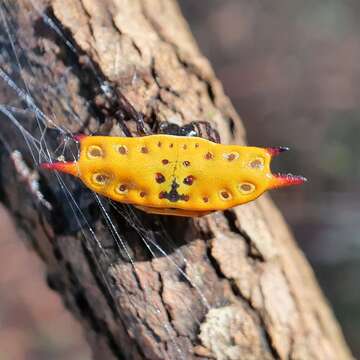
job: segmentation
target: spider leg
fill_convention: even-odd
[[[115,116],[118,121],[119,119],[119,124],[122,130],[126,137],[132,137],[132,135],[128,127],[126,126],[125,121],[125,116],[123,112],[119,110],[115,112],[114,115]]]
[[[199,130],[200,128],[201,130],[201,125],[204,126],[206,134],[210,141],[217,143],[220,143],[220,136],[218,131],[212,127],[210,123],[206,121],[197,121],[196,124]],[[202,133],[201,131],[200,129],[200,133]],[[200,135],[201,137],[203,136],[201,135]]]
[[[144,135],[148,135],[152,132],[148,130],[145,123],[143,115],[139,112],[135,110],[135,109],[120,91],[117,90],[118,100],[120,107],[125,110],[124,111],[128,118],[130,119],[134,119],[136,123],[137,130],[140,134]]]
[[[195,127],[197,134],[198,135],[196,136],[203,137],[202,131],[200,125],[197,121],[194,121],[190,123],[191,125]]]
[[[148,135],[152,132],[148,130],[145,123],[143,115],[134,108],[122,93],[107,82],[103,82],[102,89],[109,102],[112,109],[111,112],[119,121],[122,128],[126,136],[132,136],[130,130],[124,123],[129,120],[134,120],[136,124],[137,132],[142,135]]]

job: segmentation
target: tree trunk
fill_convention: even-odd
[[[39,185],[39,192],[34,192],[28,179],[3,145],[0,154],[0,198],[10,210],[26,237],[47,264],[49,285],[60,293],[67,307],[82,324],[96,359],[189,359],[193,358],[244,359],[350,359],[351,355],[344,341],[343,336],[315,280],[311,269],[296,245],[281,215],[267,196],[249,204],[231,210],[197,219],[169,218],[134,212],[134,216],[147,234],[155,234],[153,240],[166,249],[169,255],[152,258],[142,244],[140,231],[136,231],[111,208],[104,209],[111,214],[120,236],[128,245],[127,250],[135,260],[133,264],[128,261],[126,252],[115,245],[100,214],[94,197],[74,179],[62,177],[88,220],[73,221],[74,216],[54,175],[39,171],[33,167],[29,151],[19,134],[3,115],[0,132],[14,150],[19,150],[21,164],[28,168]],[[19,48],[23,49],[20,59],[29,90],[44,113],[57,115],[53,121],[74,133],[94,132],[115,135],[123,134],[122,122],[136,136],[138,130],[117,89],[129,100],[136,110],[144,114],[147,130],[155,129],[162,120],[184,125],[194,120],[207,121],[220,132],[222,143],[244,144],[244,132],[240,121],[208,62],[200,53],[174,0],[37,0],[33,8],[31,1],[19,0],[16,5],[5,5],[6,14]],[[21,84],[18,72],[8,56],[11,46],[2,24],[0,43],[1,65],[8,75]],[[0,103],[19,106],[21,99],[1,81]],[[110,101],[99,89],[98,78],[108,82],[116,91]],[[22,117],[22,123],[30,131],[39,136],[36,117]],[[176,246],[171,249],[164,239],[156,236],[160,223]],[[60,139],[48,128],[46,135],[55,142]],[[94,229],[101,248],[89,233],[89,225]],[[65,36],[50,30],[48,25],[61,29]],[[69,108],[82,120],[77,122],[69,114]],[[51,206],[49,210],[40,199],[42,194]],[[171,261],[179,262],[181,271],[173,265]],[[129,208],[121,208],[125,214],[130,214]],[[113,114],[122,115],[121,121]]]

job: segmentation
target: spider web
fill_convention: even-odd
[[[204,288],[188,275],[186,268],[190,254],[186,246],[167,231],[167,222],[183,224],[191,220],[179,219],[168,219],[156,216],[150,217],[146,223],[139,216],[139,212],[130,206],[115,203],[92,192],[81,185],[78,180],[56,173],[38,174],[40,163],[65,159],[69,161],[78,159],[78,149],[73,137],[74,133],[81,131],[84,125],[82,114],[75,110],[65,86],[71,66],[65,67],[62,79],[58,84],[39,84],[36,79],[36,62],[23,48],[17,36],[17,29],[15,20],[16,4],[6,0],[1,0],[0,5],[0,43],[4,45],[0,65],[0,80],[5,83],[14,101],[10,104],[0,104],[1,121],[0,132],[0,144],[12,160],[15,168],[40,210],[48,213],[50,218],[54,216],[66,216],[61,227],[66,228],[70,234],[80,234],[105,287],[104,291],[114,304],[118,304],[120,296],[126,296],[131,304],[132,298],[131,290],[123,288],[123,294],[117,293],[118,289],[113,284],[111,270],[125,264],[137,281],[145,296],[146,312],[150,318],[156,320],[169,339],[175,350],[173,354],[175,359],[186,359],[187,355],[166,312],[153,300],[152,289],[147,289],[141,284],[139,272],[144,260],[153,262],[160,258],[166,259],[169,275],[176,272],[180,278],[188,284],[199,300],[203,314],[211,308]],[[34,0],[28,2],[39,16],[38,25],[46,28],[50,38],[64,45],[70,54],[77,58],[84,57],[50,15],[43,11]],[[98,83],[97,88],[107,99],[111,99],[109,85],[99,74],[95,66],[89,62],[87,69]],[[39,107],[33,94],[44,103],[53,96],[61,98],[61,105],[68,115],[66,121],[59,119],[59,106],[50,103],[46,110]],[[136,116],[120,93],[120,101],[128,107],[128,114],[117,113],[121,131],[127,136],[130,132],[125,123],[127,118]],[[46,199],[42,192],[41,179],[42,175],[52,183],[53,199]],[[100,124],[103,120],[92,104],[84,104]],[[22,149],[13,148],[11,138],[20,137],[24,140]],[[194,308],[189,305],[185,299],[177,299],[190,314],[194,313]],[[53,202],[62,199],[62,209],[53,209]],[[142,248],[141,255],[137,254],[132,242],[136,241]],[[146,133],[144,126],[140,126],[139,133]],[[116,249],[116,259],[110,250]],[[46,46],[41,56],[46,57]],[[100,239],[98,235],[100,230],[104,232]],[[198,314],[194,314],[193,318],[198,319]]]

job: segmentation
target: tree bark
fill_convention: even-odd
[[[122,238],[129,244],[128,250],[136,260],[133,266],[118,250],[96,210],[95,200],[74,179],[64,178],[82,208],[90,217],[98,239],[104,246],[106,256],[81,231],[87,224],[74,224],[73,216],[53,175],[40,172],[32,165],[28,149],[6,118],[2,116],[0,133],[8,139],[13,149],[19,150],[25,164],[39,183],[40,191],[51,204],[52,211],[41,205],[4,147],[0,153],[0,198],[10,210],[26,237],[46,263],[49,285],[60,293],[67,307],[82,324],[96,359],[189,359],[193,358],[244,359],[351,359],[340,329],[316,282],[312,271],[294,241],[281,215],[267,196],[249,204],[231,210],[197,219],[186,219],[157,217],[135,212],[144,228],[152,230],[161,222],[176,245],[169,255],[152,258],[144,248],[138,233],[132,230],[120,216],[114,215]],[[9,13],[18,43],[31,65],[31,71],[24,65],[23,74],[36,101],[46,114],[56,114],[55,122],[75,133],[88,131],[120,136],[123,130],[110,108],[115,107],[126,113],[118,97],[112,104],[98,90],[97,75],[122,92],[134,107],[145,115],[147,129],[155,129],[162,120],[184,125],[194,120],[207,121],[220,132],[222,143],[245,144],[245,134],[241,123],[208,62],[201,54],[174,0],[36,0],[36,11],[29,1],[19,0]],[[7,55],[11,45],[1,29],[1,65],[13,79],[20,81],[18,73]],[[1,104],[19,105],[22,101],[1,81]],[[49,30],[45,23],[49,18],[65,32],[80,56],[74,53],[60,36]],[[190,285],[168,259],[176,260],[195,287]],[[27,129],[36,133],[36,119],[23,117]],[[135,136],[137,124],[131,119],[124,120]],[[82,119],[80,123],[69,116],[68,106]],[[155,239],[163,248],[168,246],[164,239]],[[204,295],[209,307],[202,300],[196,288]],[[46,135],[59,140],[48,131]]]

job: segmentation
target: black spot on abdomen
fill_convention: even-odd
[[[178,189],[179,185],[176,180],[175,178],[172,182],[170,191],[168,192],[162,192],[159,194],[159,198],[164,198],[170,201],[171,202],[177,202],[180,200],[184,201],[188,201],[189,199],[189,195],[181,194],[180,195],[177,189]]]

